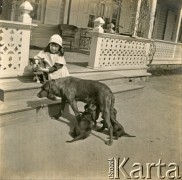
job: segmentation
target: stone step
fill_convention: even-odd
[[[6,102],[0,105],[0,127],[8,126],[13,124],[26,122],[31,121],[41,121],[45,120],[50,117],[56,115],[58,112],[60,107],[59,103],[61,102],[61,99],[55,100],[57,101],[52,101],[45,98],[46,99],[40,99],[35,96],[31,98],[27,97],[26,99],[22,100],[18,100]],[[143,86],[136,85],[123,83],[122,85],[110,86],[110,87],[114,94],[115,98],[124,99],[133,98],[134,96],[138,96],[142,94]],[[67,118],[74,118],[74,114],[71,108],[67,105],[65,108],[64,115]],[[81,112],[83,109],[84,103],[78,102],[78,107]]]
[[[41,84],[33,82],[32,77],[18,77],[14,78],[0,78],[0,99],[4,101],[3,104],[0,100],[0,126],[10,125],[14,123],[26,122],[32,120],[43,120],[51,116],[56,115],[59,109],[59,103],[61,102],[61,98],[56,101],[52,101],[47,99],[41,99],[37,98],[37,94],[40,89]],[[140,73],[132,75],[128,77],[124,75],[119,71],[87,71],[85,72],[78,72],[71,73],[72,76],[77,77],[83,79],[89,79],[102,82],[109,86],[114,93],[115,97],[120,96],[123,98],[132,98],[136,93],[140,94],[144,86],[137,85],[139,84],[134,83],[132,78],[136,79],[137,78],[147,77],[149,75]],[[64,114],[69,115],[69,112],[74,117],[73,113],[70,107],[69,107],[67,112]],[[83,108],[83,103],[78,102],[79,110]]]
[[[25,77],[23,78],[14,78],[4,79],[0,79],[0,100],[3,101],[10,101],[14,100],[23,99],[27,97],[33,97],[39,91],[41,84],[39,84],[35,82],[33,82],[32,77]],[[127,81],[131,80],[131,77],[128,78],[125,76],[116,71],[113,71],[109,72],[95,72],[79,73],[75,73],[71,75],[82,79],[90,79],[103,82],[104,83],[107,85],[117,85]]]
[[[26,110],[39,108],[43,106],[47,106],[53,104],[57,104],[61,102],[61,100],[52,101],[47,99],[48,98],[40,99],[36,96],[37,94],[37,93],[33,95],[35,96],[29,97],[28,95],[27,97],[23,99],[19,99],[11,101],[7,101],[2,104],[1,103],[0,110],[0,115],[22,111],[26,111]],[[128,91],[135,90],[143,88],[143,86],[130,84],[124,84],[124,83],[121,85],[110,86],[111,89],[114,94]]]

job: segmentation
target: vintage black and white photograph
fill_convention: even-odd
[[[0,0],[0,180],[100,180],[119,179],[123,180],[132,179],[150,179],[154,180],[165,179],[182,179],[182,0]]]

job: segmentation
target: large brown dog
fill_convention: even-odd
[[[111,123],[112,117],[112,113],[111,113],[114,109],[114,105],[115,99],[113,94],[109,87],[104,84],[103,83],[91,80],[85,80],[69,76],[69,77],[62,78],[54,80],[50,80],[46,82],[42,85],[41,90],[37,95],[40,98],[46,97],[52,100],[56,100],[56,96],[61,97],[62,99],[60,115],[64,109],[66,101],[70,104],[74,112],[78,122],[80,122],[80,116],[76,101],[81,101],[86,103],[89,104],[93,103],[94,105],[95,103],[98,108],[98,112],[102,112],[102,117],[104,121],[107,125],[109,132],[110,139],[105,143],[108,145],[112,145],[113,141],[113,128]]]

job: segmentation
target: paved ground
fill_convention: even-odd
[[[170,169],[167,164],[174,162],[181,166],[181,119],[182,75],[177,75],[173,76],[168,76],[152,77],[145,85],[143,92],[134,94],[129,98],[117,95],[116,98],[116,108],[118,111],[118,119],[123,125],[128,133],[136,135],[136,138],[123,137],[113,143],[111,148],[103,143],[107,139],[107,135],[93,131],[92,135],[85,140],[76,142],[71,144],[64,142],[71,139],[68,133],[73,126],[74,122],[74,117],[70,116],[69,120],[63,118],[58,121],[47,119],[39,122],[35,121],[27,123],[14,125],[6,127],[0,129],[1,141],[1,166],[0,179],[75,179],[101,179],[103,180],[108,179],[108,158],[114,157],[123,159],[128,157],[130,158],[125,167],[126,171],[129,172],[133,169],[137,169],[132,167],[133,163],[141,163],[144,167],[144,175],[146,175],[146,163],[158,163],[159,159],[168,166],[162,169],[162,173],[165,177],[166,170]],[[152,179],[156,180],[157,169],[153,167],[152,172]],[[121,173],[119,178],[124,179]],[[182,173],[181,168],[179,173]]]

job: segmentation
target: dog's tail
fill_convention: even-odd
[[[112,125],[114,123],[118,123],[117,119],[116,121],[117,111],[114,107],[115,102],[115,98],[113,94],[111,98],[110,112],[110,118]]]
[[[136,136],[128,134],[129,133],[124,132],[122,135],[122,136],[127,137],[136,137]]]

